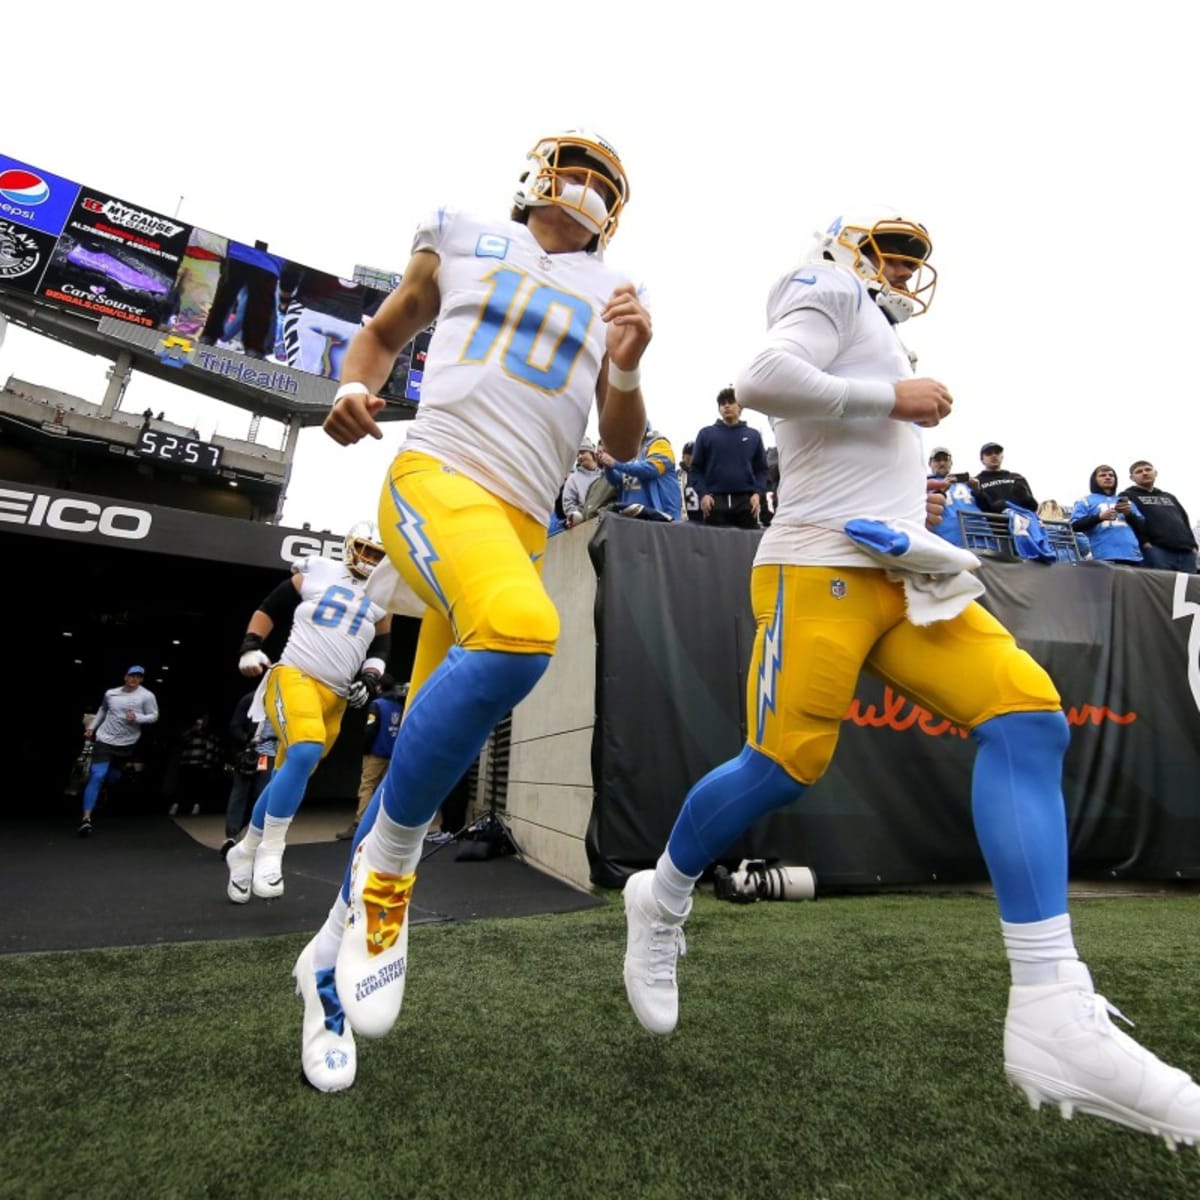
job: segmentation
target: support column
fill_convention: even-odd
[[[107,372],[108,385],[102,402],[100,416],[110,418],[120,406],[124,394],[132,375],[132,356],[127,352],[121,351],[113,365]]]

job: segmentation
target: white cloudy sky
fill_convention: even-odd
[[[993,437],[1007,446],[1006,465],[1027,475],[1038,498],[1075,499],[1096,463],[1112,462],[1124,484],[1129,462],[1145,456],[1159,466],[1159,482],[1200,519],[1194,275],[1195,49],[1200,23],[1188,5],[1055,2],[786,5],[749,0],[718,8],[628,3],[526,7],[465,0],[439,9],[344,0],[319,16],[302,6],[212,0],[190,25],[121,10],[120,29],[105,26],[101,8],[59,1],[21,9],[22,55],[5,54],[6,115],[0,149],[45,169],[244,241],[267,240],[277,253],[343,275],[357,263],[401,268],[417,218],[442,202],[483,214],[505,213],[526,149],[542,134],[577,124],[595,127],[619,148],[632,182],[632,198],[608,258],[648,286],[656,330],[642,373],[651,418],[679,447],[715,416],[715,395],[756,348],[769,284],[805,250],[814,230],[857,205],[883,200],[907,210],[931,229],[940,281],[932,311],[904,328],[922,373],[944,380],[957,398],[953,418],[926,439],[951,446],[960,468],[977,467],[979,444]],[[405,427],[390,425],[384,444],[339,449],[317,429],[302,434],[284,520],[340,530],[374,510],[378,480]],[[17,376],[99,399],[106,365],[13,329],[0,351],[0,377]],[[129,388],[125,408],[155,407],[210,432],[244,433],[247,415],[143,378]]]

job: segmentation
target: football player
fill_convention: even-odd
[[[636,458],[646,421],[638,367],[651,337],[651,320],[632,281],[602,259],[630,195],[625,169],[613,147],[593,133],[575,130],[540,139],[529,152],[508,218],[485,220],[442,207],[419,225],[401,283],[352,342],[325,431],[343,446],[382,435],[373,417],[385,404],[377,395],[405,344],[435,319],[416,417],[382,487],[378,522],[388,557],[371,582],[371,593],[388,599],[388,579],[405,581],[425,605],[405,715],[387,773],[360,826],[345,882],[328,920],[301,957],[298,973],[336,971],[336,995],[344,1009],[306,1033],[303,1061],[309,1081],[325,1091],[348,1080],[307,1064],[322,1062],[322,1046],[344,1055],[349,1029],[369,1037],[385,1034],[399,1014],[407,974],[408,908],[426,830],[443,799],[476,757],[493,727],[530,692],[549,664],[559,632],[558,615],[541,582],[539,565],[556,494],[575,457],[595,400],[601,436],[618,459]]]
[[[364,522],[346,536],[342,562],[316,556],[302,559],[251,615],[240,650],[239,669],[246,677],[263,677],[249,711],[250,720],[268,719],[278,740],[273,777],[256,801],[246,833],[226,854],[229,900],[246,904],[252,896],[275,898],[284,892],[282,865],[287,830],[303,799],[308,779],[336,741],[347,704],[359,708],[377,693],[389,650],[391,615],[365,594],[365,583],[385,553],[376,533]],[[273,666],[262,647],[275,626],[290,622],[291,628],[278,662]]]
[[[695,883],[703,871],[762,815],[798,800],[826,772],[863,666],[919,704],[970,730],[978,746],[971,793],[975,829],[996,893],[1011,977],[1004,1041],[1005,1072],[1035,1108],[1044,1102],[1095,1114],[1180,1143],[1200,1139],[1200,1088],[1117,1029],[1074,945],[1067,905],[1067,828],[1060,780],[1069,729],[1051,678],[977,602],[976,558],[925,530],[924,457],[920,427],[935,427],[952,412],[953,398],[942,382],[916,377],[895,326],[929,308],[936,284],[927,230],[892,209],[854,220],[836,220],[816,241],[804,262],[781,277],[769,295],[766,344],[735,381],[738,398],[771,418],[780,454],[779,510],[759,544],[750,584],[757,631],[746,688],[750,735],[739,757],[716,768],[690,790],[657,867],[631,875],[625,886],[627,941],[624,975],[628,998],[640,1023],[654,1034],[670,1033],[678,1019],[677,962]]]

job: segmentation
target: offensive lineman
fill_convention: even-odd
[[[309,778],[336,741],[347,704],[361,708],[378,690],[389,650],[391,615],[365,594],[365,582],[384,554],[374,530],[357,525],[346,537],[342,562],[320,557],[304,558],[293,570],[293,574],[273,590],[251,616],[241,648],[239,670],[247,677],[264,676],[249,710],[251,719],[268,718],[278,739],[274,773],[255,804],[247,831],[225,856],[229,874],[227,896],[235,903],[247,903],[252,895],[267,898],[283,895],[282,861],[287,830],[302,801]],[[291,628],[278,663],[273,666],[261,647],[276,625],[291,620]]]
[[[399,575],[426,605],[405,715],[387,773],[361,824],[342,890],[325,924],[296,963],[297,986],[306,1000],[301,1061],[310,1084],[327,1092],[351,1086],[356,1068],[353,1032],[382,1037],[398,1017],[407,973],[408,907],[426,830],[443,799],[477,754],[496,723],[531,691],[549,663],[559,632],[558,615],[541,582],[539,568],[555,497],[583,436],[594,396],[601,436],[617,459],[635,458],[646,423],[638,366],[651,337],[650,318],[631,282],[601,259],[630,193],[624,169],[613,148],[592,133],[575,130],[540,140],[530,152],[509,219],[485,221],[443,207],[419,225],[402,281],[347,351],[342,384],[324,428],[340,445],[382,435],[373,418],[385,403],[376,396],[404,345],[436,318],[416,418],[381,490],[379,525],[389,558],[372,579],[371,593],[393,602],[386,589]]]
[[[761,540],[750,582],[757,632],[746,689],[751,733],[739,757],[716,768],[690,790],[656,869],[633,874],[624,887],[628,935],[624,974],[629,1001],[644,1028],[669,1034],[678,1020],[677,963],[694,885],[706,867],[761,815],[795,801],[825,773],[864,665],[916,702],[970,730],[978,745],[972,790],[974,826],[996,893],[1012,979],[1004,1040],[1005,1073],[1036,1108],[1043,1102],[1085,1111],[1179,1143],[1200,1139],[1200,1090],[1185,1073],[1169,1067],[1116,1028],[1075,948],[1067,908],[1067,831],[1060,779],[1069,730],[1050,677],[978,603],[977,559],[923,530],[923,454],[918,426],[933,427],[952,412],[952,395],[936,380],[916,377],[893,325],[928,308],[936,283],[924,227],[887,210],[864,221],[835,221],[815,242],[804,263],[778,280],[769,297],[767,342],[734,385],[740,401],[770,416],[780,451],[779,511]]]

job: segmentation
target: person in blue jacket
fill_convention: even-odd
[[[1140,533],[1145,520],[1136,503],[1128,497],[1117,494],[1117,474],[1114,468],[1102,463],[1090,474],[1088,494],[1075,501],[1069,522],[1077,534],[1087,535],[1092,559],[1135,565],[1142,565],[1143,557],[1140,545]]]
[[[679,521],[682,516],[682,495],[676,472],[673,449],[665,436],[652,428],[648,422],[637,459],[623,462],[617,461],[603,449],[597,453],[597,460],[608,480],[617,490],[613,505],[614,511],[644,519]]]

